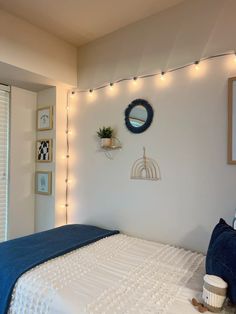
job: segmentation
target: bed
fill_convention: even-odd
[[[199,298],[202,289],[205,257],[201,254],[189,251],[171,246],[132,237],[122,234],[114,234],[50,260],[31,269],[22,275],[17,281],[14,287],[8,312],[10,314],[47,314],[110,313],[122,313],[193,314],[197,312],[190,302],[193,297]],[[226,309],[223,313],[231,313]]]

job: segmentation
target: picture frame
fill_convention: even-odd
[[[50,195],[52,192],[52,172],[50,171],[36,171],[35,176],[35,192],[36,194],[45,195]]]
[[[52,162],[52,139],[41,139],[36,141],[36,152],[35,150],[36,158],[36,162],[45,163]]]
[[[228,135],[227,160],[228,164],[232,165],[236,165],[236,139],[234,135],[235,134],[236,126],[236,117],[235,113],[236,105],[236,77],[230,77],[232,78],[228,78]]]
[[[48,106],[48,107],[39,108],[37,111],[36,117],[36,121],[37,129],[38,131],[51,130],[53,127],[53,111],[52,106]]]

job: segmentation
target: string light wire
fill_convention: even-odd
[[[69,142],[70,128],[69,112],[70,106],[70,96],[76,93],[73,90],[72,92],[68,91],[67,94],[66,114],[66,131],[65,129],[66,137],[66,166],[65,183],[66,187],[65,192],[65,221],[67,225],[68,223],[68,216],[69,198],[69,173],[69,167],[70,149],[70,140]]]
[[[174,68],[172,68],[168,70],[162,71],[155,73],[148,74],[137,76],[126,78],[119,79],[115,81],[96,87],[93,88],[88,90],[89,89],[73,89],[73,92],[80,93],[91,92],[99,90],[115,84],[126,81],[135,81],[135,82],[139,79],[151,77],[158,76],[162,77],[168,73],[170,73],[189,67],[195,65],[199,66],[200,62],[225,56],[234,55],[235,57],[236,53],[235,50],[233,51],[227,52],[209,56],[208,57],[204,57],[200,59],[197,61],[191,62],[181,66]]]

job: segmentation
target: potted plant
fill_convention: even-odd
[[[101,147],[110,147],[112,144],[112,139],[113,129],[110,127],[102,127],[104,128],[99,128],[99,130],[97,132],[98,137],[101,138]]]

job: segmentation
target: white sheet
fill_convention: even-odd
[[[52,314],[105,313],[109,314],[126,313],[188,314],[197,313],[190,303],[192,297],[199,296],[202,286],[204,255],[169,246],[139,239],[120,234],[109,237],[38,266],[24,274],[16,283],[9,312],[9,314]]]

